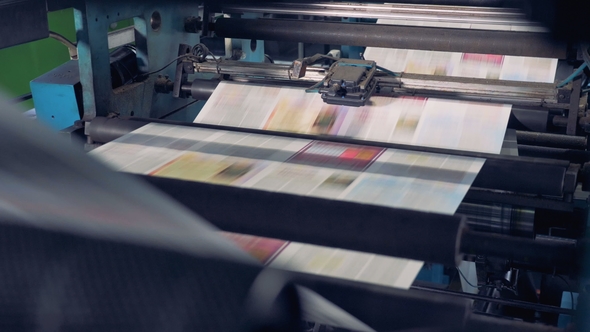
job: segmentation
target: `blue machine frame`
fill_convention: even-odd
[[[82,120],[88,121],[97,116],[105,116],[111,113],[130,116],[151,117],[158,117],[172,110],[187,104],[186,100],[174,98],[170,95],[154,93],[154,83],[158,75],[174,76],[175,69],[173,65],[141,82],[136,82],[113,90],[111,84],[108,39],[108,30],[110,25],[125,19],[133,19],[135,28],[135,43],[139,70],[145,73],[160,69],[175,58],[180,43],[192,45],[199,43],[199,34],[184,32],[184,18],[199,15],[199,3],[189,4],[185,1],[171,0],[165,2],[150,0],[124,1],[104,0],[86,0],[76,7],[74,11],[78,45],[80,78],[83,92],[83,113]]]

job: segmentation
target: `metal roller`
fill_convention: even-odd
[[[484,30],[404,26],[316,21],[293,20],[220,18],[215,23],[215,32],[218,36],[228,38],[301,42],[317,44],[360,46],[471,53],[511,55],[516,56],[528,56],[566,59],[566,44],[552,41],[549,34],[541,33],[505,31],[490,31]]]
[[[220,82],[219,80],[206,80],[196,79],[192,83],[182,86],[181,89],[184,93],[189,94],[193,99],[200,100],[207,100],[211,95]]]
[[[276,2],[263,4],[229,4],[223,6],[223,13],[256,13],[276,15],[296,15],[305,16],[328,17],[360,18],[413,20],[420,21],[499,25],[532,25],[532,22],[526,21],[524,13],[512,9],[498,8],[479,8],[451,5],[444,6],[439,3],[434,5],[390,3],[386,4],[344,3],[293,3]]]
[[[515,262],[547,267],[565,269],[569,271],[575,271],[579,269],[578,253],[580,249],[575,244],[567,243],[543,241],[493,234],[470,231],[466,231],[461,238],[461,252],[466,254],[491,256],[511,260]]]
[[[518,144],[549,147],[556,148],[585,150],[587,147],[587,138],[582,136],[571,136],[554,134],[534,132],[517,131],[517,138]]]
[[[112,141],[120,137],[145,125],[146,123],[131,121],[123,121],[118,118],[96,117],[92,121],[90,125],[87,125],[87,134],[94,142],[103,143]]]
[[[478,232],[467,229],[464,216],[458,215],[452,216],[326,199],[197,182],[142,175],[136,176],[149,183],[200,215],[222,230],[299,242],[420,260],[452,266],[456,266],[463,254],[492,256],[545,267],[577,270],[577,247],[571,243],[540,241],[518,237]]]
[[[460,237],[465,227],[465,218],[461,216],[452,216],[312,197],[242,188],[166,178],[140,175],[140,178],[156,187],[192,210],[224,231],[233,232],[346,249],[434,262],[453,266],[457,264],[462,257],[459,253]]]
[[[470,228],[477,231],[534,238],[534,225],[535,209],[520,208],[505,204],[485,204],[463,203],[458,208],[456,213],[466,215],[468,224]]]

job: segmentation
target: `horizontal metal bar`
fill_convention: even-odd
[[[307,82],[311,84],[322,80],[325,76],[327,72],[326,68],[309,66],[306,72],[306,76],[302,78],[298,78],[294,75],[293,70],[291,65],[281,64],[273,64],[249,62],[226,60],[218,62],[209,61],[200,63],[195,63],[195,72],[200,73],[211,73],[244,77],[275,79]]]
[[[133,26],[128,27],[112,31],[108,33],[108,45],[109,49],[113,49],[127,44],[133,43],[135,40],[135,27]]]
[[[460,261],[459,248],[459,237],[465,226],[465,217],[459,215],[453,216],[391,208],[381,206],[281,193],[158,177],[139,175],[141,179],[151,184],[201,216],[221,229],[226,231],[326,246],[391,256],[422,260],[454,266]]]
[[[505,31],[491,31],[471,29],[460,29],[353,23],[296,20],[250,19],[226,18],[219,18],[214,25],[215,32],[219,37],[262,40],[272,40],[321,44],[361,46],[472,53],[509,55],[518,56],[529,56],[566,59],[566,45],[552,40],[548,33],[540,33]]]
[[[470,302],[465,299],[448,295],[416,290],[409,291],[378,285],[294,272],[288,272],[294,283],[309,288],[368,325],[378,331],[430,331],[443,329],[447,331],[464,331],[464,325],[471,315]]]
[[[465,216],[457,215],[451,216],[335,200],[197,182],[143,175],[136,176],[159,189],[221,229],[227,231],[372,253],[414,259],[454,266],[461,260],[461,254],[493,256],[543,267],[577,270],[579,266],[576,246],[569,243],[557,243],[465,230]]]
[[[494,298],[486,296],[462,292],[458,292],[444,289],[417,285],[413,285],[410,289],[415,290],[419,290],[439,294],[443,294],[455,297],[467,298],[475,300],[499,304],[509,306],[520,308],[529,309],[541,312],[556,313],[560,314],[573,315],[575,314],[575,310],[568,309],[547,305],[516,300],[498,298]]]
[[[395,12],[418,13],[426,13],[440,15],[449,15],[454,16],[459,13],[464,15],[480,17],[495,17],[504,18],[508,17],[515,18],[523,18],[524,14],[514,9],[487,7],[459,6],[455,5],[410,4],[402,3],[374,4],[376,3],[336,3],[332,2],[308,3],[275,3],[271,6],[282,7],[293,7],[297,6],[305,8],[313,8],[318,9],[323,8],[336,9],[340,9],[352,11],[374,11]]]
[[[459,23],[474,24],[532,26],[532,22],[526,20],[525,14],[515,10],[492,8],[484,8],[457,6],[420,5],[404,4],[381,4],[348,3],[344,4],[332,3],[272,3],[261,5],[232,4],[223,6],[223,11],[229,13],[255,13],[324,16],[354,18],[396,19],[417,21]]]
[[[554,243],[524,238],[520,238],[472,231],[466,231],[461,238],[461,252],[470,255],[480,255],[496,257],[538,266],[566,269],[569,271],[578,271],[582,263],[579,259],[578,248],[574,245],[567,243]]]
[[[573,212],[574,208],[573,203],[558,199],[553,199],[534,196],[530,196],[513,193],[500,192],[487,190],[479,188],[471,187],[465,196],[464,201],[471,201],[497,203],[533,208],[537,208],[567,212]]]
[[[29,92],[22,95],[16,97],[10,100],[9,101],[10,104],[16,104],[32,99],[32,93]]]
[[[519,155],[529,157],[549,158],[559,160],[566,160],[572,163],[581,164],[586,163],[590,161],[590,153],[589,151],[574,149],[566,149],[550,147],[539,146],[531,145],[523,145],[519,144],[518,147]]]
[[[443,97],[484,102],[496,102],[508,103],[520,106],[535,107],[568,108],[569,104],[560,103],[558,99],[558,92],[554,84],[546,83],[536,83],[476,78],[456,77],[402,73],[400,78],[382,77],[378,78],[379,95],[388,92],[387,87],[391,87],[393,93],[401,94]]]
[[[487,79],[401,73],[401,77],[383,76],[377,77],[378,91],[374,95],[390,96],[401,95],[424,96],[467,100],[483,102],[508,103],[519,106],[552,108],[556,109],[569,107],[569,104],[565,104],[558,101],[558,92],[554,84],[511,81]],[[296,78],[290,65],[280,64],[246,63],[246,62],[225,60],[218,63],[209,61],[201,63],[195,63],[195,71],[199,73],[210,73],[228,75],[234,80],[262,84],[273,84],[273,80],[280,84],[307,87],[325,78],[327,68],[311,66],[307,68],[306,77]]]
[[[195,79],[192,83],[188,83],[181,86],[181,91],[189,95],[194,99],[199,100],[208,100],[212,93],[214,92],[220,81],[218,80],[213,80]]]
[[[513,319],[508,319],[496,317],[491,317],[480,314],[473,314],[467,322],[465,327],[465,331],[489,332],[508,331],[531,332],[563,332],[563,329],[549,325],[530,323]]]
[[[568,149],[573,149],[586,150],[588,147],[587,142],[587,138],[583,136],[574,136],[543,133],[520,131],[516,131],[518,144],[550,147]]]

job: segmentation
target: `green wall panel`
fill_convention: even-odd
[[[10,97],[15,97],[30,92],[29,82],[33,79],[50,70],[64,63],[69,60],[69,54],[67,48],[57,41],[50,38],[28,43],[0,50],[0,88]],[[76,36],[72,8],[60,11],[48,13],[50,30],[61,34],[72,41],[76,41]],[[33,107],[33,102],[29,101],[21,104],[25,109],[29,109]]]

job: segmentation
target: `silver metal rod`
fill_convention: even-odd
[[[448,290],[436,288],[415,285],[410,287],[413,290],[418,290],[431,292],[445,294],[453,296],[468,298],[475,300],[482,301],[504,305],[530,309],[538,311],[571,315],[575,314],[574,310],[547,305],[516,300],[509,299],[495,298],[486,296]]]
[[[415,95],[448,97],[487,102],[497,102],[510,103],[522,106],[546,107],[567,108],[569,104],[558,103],[556,87],[552,84],[546,83],[535,83],[473,78],[451,77],[431,75],[409,74],[404,73],[400,78],[393,79],[388,77],[378,79],[383,94],[387,94],[385,87],[392,87],[393,93]]]
[[[330,3],[308,4],[286,3],[272,3],[274,4],[252,6],[246,5],[228,5],[222,8],[227,12],[246,12],[276,14],[283,14],[361,18],[394,19],[437,22],[500,25],[513,25],[526,26],[535,24],[527,20],[524,14],[515,10],[511,10],[495,8],[429,5],[395,4],[380,5],[356,3],[338,4]]]
[[[402,77],[382,76],[377,78],[380,90],[379,95],[417,95],[449,97],[485,102],[491,102],[510,103],[521,106],[529,106],[559,108],[566,108],[570,105],[558,103],[556,87],[552,84],[544,83],[535,83],[472,78],[453,77],[413,74],[402,74]],[[230,75],[233,80],[261,83],[269,83],[273,81],[279,81],[287,85],[311,85],[322,80],[326,74],[326,69],[321,67],[308,67],[306,76],[298,79],[294,76],[290,65],[241,62],[225,60],[219,63],[213,62],[195,63],[195,72]]]

